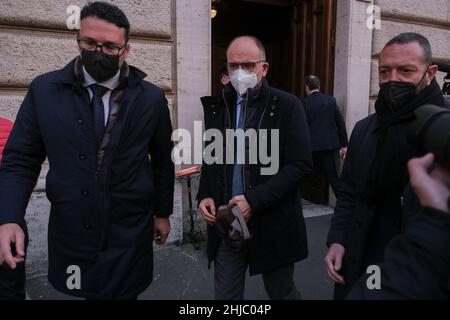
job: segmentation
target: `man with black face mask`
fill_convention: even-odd
[[[444,106],[444,98],[435,78],[438,66],[432,65],[431,47],[427,39],[417,33],[403,33],[388,42],[380,54],[379,75],[380,91],[375,105],[376,113],[358,122],[353,130],[341,178],[342,192],[338,199],[327,241],[329,249],[325,258],[328,274],[336,282],[335,299],[345,298],[353,284],[366,270],[368,266],[382,263],[386,246],[393,237],[402,232],[402,195],[408,180],[406,165],[408,160],[417,154],[407,141],[406,130],[415,109],[425,104]]]
[[[51,205],[48,235],[49,257],[49,281],[55,288],[64,293],[89,299],[134,299],[152,282],[153,260],[153,237],[159,245],[166,241],[170,228],[169,217],[173,204],[174,168],[171,159],[171,124],[167,102],[161,89],[144,80],[146,74],[125,62],[130,49],[128,42],[130,30],[128,19],[118,7],[104,2],[95,2],[87,4],[81,11],[81,27],[77,37],[80,55],[62,69],[37,77],[32,83],[19,111],[11,134],[5,148],[0,169],[0,264],[12,270],[17,269],[19,264],[24,263],[26,231],[24,223],[25,210],[43,161],[48,157],[49,169],[46,180],[46,192]]]

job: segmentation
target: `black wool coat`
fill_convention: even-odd
[[[74,60],[63,69],[42,75],[33,80],[18,113],[12,132],[5,148],[0,170],[0,224],[23,222],[27,204],[44,160],[48,157],[49,169],[46,179],[46,192],[51,205],[48,233],[49,261],[49,281],[57,289],[68,294],[93,299],[125,299],[134,297],[145,289],[152,281],[154,216],[167,217],[173,212],[174,167],[171,158],[172,143],[171,136],[172,131],[167,102],[161,89],[144,80],[145,74],[131,66],[121,101],[121,107],[107,146],[104,150],[104,159],[96,175],[97,165],[93,117],[88,94],[76,76]],[[69,266],[77,266],[81,273],[81,289],[71,289],[67,285]]]
[[[305,259],[308,254],[306,230],[298,189],[300,184],[312,171],[312,158],[309,133],[304,110],[300,101],[297,97],[269,86],[266,80],[263,80],[260,90],[255,94],[250,94],[247,103],[245,129],[252,128],[256,130],[267,129],[270,141],[270,130],[279,129],[279,171],[272,175],[262,175],[260,169],[268,166],[261,163],[253,164],[245,163],[244,168],[244,195],[252,209],[252,216],[248,223],[252,235],[249,244],[249,270],[251,275],[264,273],[286,264]],[[202,101],[204,109],[205,129],[215,128],[223,132],[228,128],[232,128],[235,121],[236,92],[229,84],[215,97],[202,97]],[[214,199],[216,208],[229,202],[230,173],[231,165],[215,163],[203,165],[197,200],[209,197]],[[211,262],[214,258],[220,240],[214,226],[208,226],[208,255]],[[247,158],[249,145],[247,140],[246,148]],[[268,143],[269,155],[272,146]],[[226,154],[225,145],[222,153]]]

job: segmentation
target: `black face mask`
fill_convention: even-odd
[[[409,82],[397,81],[391,81],[384,83],[380,86],[380,90],[378,95],[378,99],[382,102],[389,108],[391,112],[396,112],[398,111],[409,102],[416,97],[418,93],[417,90],[418,87],[423,80],[427,73],[428,68],[427,66],[426,71],[421,79],[417,85]]]
[[[107,55],[100,51],[94,51],[82,50],[81,55],[83,65],[88,73],[98,82],[100,83],[112,78],[117,72],[119,68],[119,56],[115,55]]]
[[[390,82],[383,83],[380,87],[378,98],[389,108],[391,112],[395,112],[399,110],[416,96],[417,92],[417,88],[413,83],[397,81],[388,81]]]

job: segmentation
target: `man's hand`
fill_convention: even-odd
[[[339,152],[340,156],[340,157],[344,158],[346,155],[347,151],[347,147],[342,147]]]
[[[237,196],[236,196],[229,201],[229,204],[237,204],[239,207],[244,218],[247,223],[251,217],[252,213],[252,210],[244,195],[239,195]]]
[[[337,283],[341,284],[345,284],[344,277],[337,272],[340,271],[342,264],[342,260],[345,253],[345,248],[341,245],[337,243],[333,243],[329,248],[328,252],[325,258],[325,262],[327,266],[327,271],[329,276]]]
[[[440,166],[436,166],[430,173],[428,172],[431,168],[434,162],[434,155],[430,153],[420,158],[411,159],[408,163],[408,167],[411,185],[413,188],[422,206],[429,207],[449,213],[448,203],[448,199],[450,196],[450,171]]]
[[[161,245],[165,243],[169,234],[170,230],[170,222],[169,218],[166,218],[156,217],[154,223],[155,234],[154,235],[155,243]]]
[[[25,243],[25,235],[22,229],[18,224],[12,223],[9,223],[0,225],[0,265],[5,263],[12,269],[16,268],[18,263],[24,262],[25,254],[24,241]],[[11,248],[11,244],[15,244],[16,254],[15,256],[12,255]]]
[[[205,198],[199,203],[198,210],[202,216],[208,223],[213,224],[215,223],[216,219],[216,210],[214,202],[215,201],[211,198]]]

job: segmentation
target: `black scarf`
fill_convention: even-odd
[[[388,106],[380,99],[376,101],[375,106],[378,123],[378,127],[375,132],[377,138],[376,155],[370,167],[367,179],[366,190],[364,190],[363,195],[369,205],[374,205],[383,201],[395,201],[399,203],[405,186],[408,180],[406,166],[409,159],[414,155],[414,151],[408,142],[406,134],[406,127],[413,118],[413,111],[424,104],[432,104],[440,106],[444,106],[444,98],[442,92],[435,79],[434,79],[429,86],[425,87],[415,98],[395,112],[392,112]]]

